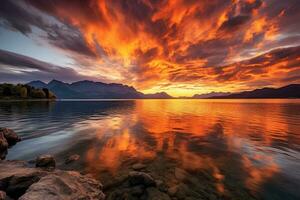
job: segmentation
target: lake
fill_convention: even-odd
[[[57,160],[58,167],[64,169],[75,169],[85,173],[89,173],[101,180],[104,184],[131,170],[132,165],[139,163],[146,165],[145,171],[149,172],[152,176],[165,182],[168,187],[177,186],[181,189],[182,195],[191,199],[286,199],[300,199],[300,100],[282,100],[277,100],[107,100],[63,101],[49,102],[45,101],[11,102],[0,102],[0,127],[8,127],[16,131],[24,140],[10,149],[6,159],[18,159],[31,160],[42,154],[53,154]],[[80,160],[66,166],[64,160],[74,154],[80,154]]]

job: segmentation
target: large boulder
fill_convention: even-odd
[[[5,159],[7,152],[8,147],[8,143],[2,132],[0,132],[0,160],[1,160]]]
[[[50,169],[50,168],[54,169],[56,166],[56,162],[53,156],[49,155],[42,155],[36,158],[36,167],[42,168],[46,168]]]
[[[6,128],[0,128],[0,133],[3,133],[5,138],[6,138],[7,141],[9,146],[15,145],[17,142],[21,141],[21,139],[13,130]]]
[[[103,200],[105,196],[102,191],[102,185],[91,177],[86,175],[82,175],[78,172],[57,170],[53,171],[44,170],[43,168],[35,168],[29,167],[27,163],[22,161],[0,161],[0,191],[4,191],[8,197],[15,199],[28,200],[38,200],[42,199],[47,200],[80,200],[84,199],[93,200]]]
[[[6,191],[7,195],[16,199],[17,198],[24,194],[28,187],[39,180],[43,176],[47,175],[47,171],[43,171],[37,168],[30,168],[28,167],[26,162],[20,161],[1,161],[0,164],[0,190]]]
[[[102,187],[100,183],[93,179],[87,176],[82,175],[77,172],[71,171],[56,171],[42,178],[36,183],[30,186],[24,195],[20,197],[20,200],[38,200],[42,199],[47,200],[81,200],[85,199],[90,200],[104,200],[105,196],[103,192],[101,191]]]

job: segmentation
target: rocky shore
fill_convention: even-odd
[[[12,147],[14,145],[18,142],[22,140],[21,139],[13,130],[6,128],[0,128],[0,160],[6,159],[5,158],[7,154],[8,148]]]
[[[1,157],[0,166],[0,200],[9,200],[13,199],[28,200],[41,200],[39,199],[50,200],[101,200],[105,199],[112,200],[164,200],[178,199],[177,196],[178,190],[175,188],[169,188],[160,180],[156,180],[149,174],[142,171],[146,166],[140,163],[133,165],[131,171],[124,175],[119,177],[114,177],[113,181],[107,183],[103,186],[101,182],[95,179],[89,174],[83,175],[76,171],[71,171],[61,170],[56,168],[56,162],[54,157],[50,155],[42,155],[31,161],[4,160],[7,153],[8,148],[22,140],[17,134],[10,129],[4,128],[0,128],[0,153]],[[78,155],[72,155],[64,161],[67,164],[77,161],[81,157]]]

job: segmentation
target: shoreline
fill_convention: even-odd
[[[155,180],[148,172],[144,172],[146,165],[139,163],[132,165],[132,169],[122,176],[113,177],[103,186],[100,180],[95,179],[91,174],[83,174],[73,168],[66,170],[57,168],[56,163],[56,159],[51,155],[43,155],[39,156],[34,160],[27,161],[23,160],[5,160],[8,150],[18,142],[22,140],[13,130],[5,128],[0,128],[0,152],[1,156],[0,165],[0,200],[7,200],[15,199],[26,200],[38,200],[43,199],[47,200],[58,199],[65,199],[80,200],[84,199],[95,200],[102,200],[107,199],[111,200],[126,199],[137,199],[154,200],[158,199],[165,200],[172,200],[171,196],[176,196],[177,188],[168,188],[164,182],[160,180]],[[68,157],[65,161],[65,165],[76,162],[80,159],[79,155],[75,154]],[[107,192],[108,199],[105,194]]]

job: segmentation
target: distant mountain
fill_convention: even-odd
[[[39,81],[31,81],[30,84],[26,84],[29,85],[36,88],[47,88],[47,84],[43,82],[38,80]]]
[[[193,98],[198,99],[202,99],[214,97],[218,97],[227,96],[231,94],[230,92],[210,92],[212,93],[201,94],[197,94],[193,95],[192,99]]]
[[[225,99],[254,98],[300,98],[300,84],[293,84],[278,88],[268,88],[256,89],[252,91],[244,91],[246,92],[235,93],[225,96],[217,97],[219,96],[210,97],[216,99],[219,99],[223,98]]]
[[[143,98],[152,99],[169,99],[174,98],[165,92],[159,92],[161,93],[148,94],[144,94]]]
[[[52,80],[47,84],[41,81],[33,81],[26,84],[38,88],[47,88],[55,94],[58,98],[63,99],[72,99],[76,98],[81,99],[87,99],[87,98],[91,99],[95,98],[100,99],[129,99],[150,98],[173,98],[165,92],[153,94],[144,94],[138,91],[133,87],[121,84],[112,83],[108,84],[100,82],[96,82],[85,80],[72,83],[71,84],[62,82],[57,80]]]

